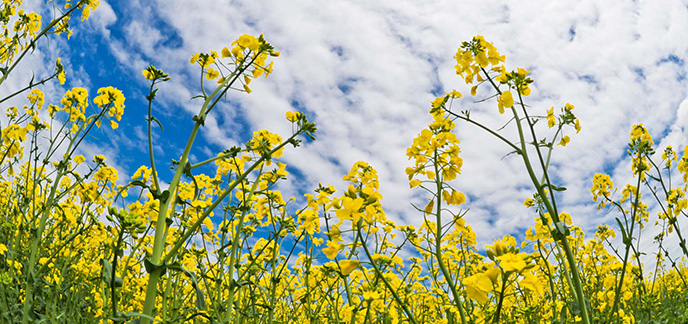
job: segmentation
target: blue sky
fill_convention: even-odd
[[[280,188],[286,196],[301,196],[322,182],[345,188],[342,177],[356,161],[365,160],[378,170],[387,216],[401,224],[419,224],[423,218],[409,204],[423,205],[426,197],[419,191],[410,190],[404,169],[411,164],[404,155],[413,138],[430,122],[430,101],[437,95],[456,89],[467,95],[459,103],[460,110],[471,109],[471,116],[495,128],[509,120],[498,112],[495,102],[474,102],[491,94],[480,91],[474,99],[453,68],[459,43],[481,34],[507,56],[507,69],[519,67],[529,69],[535,82],[527,102],[537,114],[545,114],[547,108],[572,103],[583,127],[567,147],[554,152],[552,171],[559,183],[569,188],[559,199],[564,211],[571,213],[576,224],[589,231],[602,223],[612,223],[614,215],[595,210],[589,191],[594,173],[609,172],[617,186],[630,181],[629,163],[624,154],[631,125],[642,122],[650,130],[661,152],[668,143],[681,150],[687,142],[688,112],[686,68],[688,45],[688,1],[446,1],[199,1],[177,0],[155,1],[103,1],[87,22],[72,22],[74,33],[69,41],[58,36],[42,42],[36,54],[19,68],[45,74],[41,67],[59,57],[66,63],[69,87],[82,86],[94,93],[100,87],[114,85],[127,96],[125,114],[118,130],[95,134],[98,138],[82,148],[85,154],[105,154],[125,181],[147,158],[145,127],[147,83],[140,73],[150,63],[170,74],[172,80],[160,87],[155,113],[166,129],[155,133],[155,153],[162,170],[180,155],[200,103],[189,99],[199,93],[200,71],[188,61],[194,52],[219,51],[242,34],[263,35],[283,54],[275,60],[275,71],[268,80],[254,80],[252,94],[233,92],[221,108],[213,112],[196,144],[193,159],[202,160],[249,138],[252,131],[267,129],[287,136],[291,126],[283,117],[287,110],[303,111],[319,126],[318,140],[285,152],[284,159],[293,175]],[[536,216],[520,204],[534,192],[517,156],[506,156],[509,148],[475,127],[460,123],[457,128],[464,160],[463,174],[451,185],[467,194],[467,219],[477,233],[480,247],[505,234],[521,236]],[[17,72],[2,93],[24,86],[29,79]],[[44,89],[55,103],[66,90],[53,83]],[[51,3],[37,9],[49,18]],[[514,130],[508,127],[504,131],[508,137]]]

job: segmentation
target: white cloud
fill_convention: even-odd
[[[99,34],[108,39],[110,35],[110,31],[108,28],[117,22],[117,16],[109,3],[103,0],[101,0],[97,10],[93,11],[89,17],[85,22],[86,25],[94,31],[95,28]]]
[[[661,145],[672,144],[677,150],[687,143],[686,54],[688,47],[684,33],[688,26],[688,12],[676,1],[644,2],[610,1],[532,1],[515,3],[498,1],[373,2],[333,1],[318,4],[308,1],[196,2],[170,0],[154,2],[131,2],[123,17],[105,13],[99,23],[101,34],[111,38],[111,52],[143,85],[139,72],[149,64],[157,65],[174,77],[159,94],[159,100],[171,110],[164,114],[186,122],[201,104],[187,100],[198,92],[198,69],[187,62],[194,52],[222,49],[242,34],[263,34],[283,55],[276,59],[274,74],[267,80],[254,80],[252,94],[232,93],[207,122],[202,136],[212,149],[203,153],[216,152],[243,141],[237,131],[246,132],[266,128],[287,136],[291,130],[283,115],[296,102],[319,126],[318,141],[285,152],[285,160],[304,175],[308,192],[321,181],[345,188],[341,178],[355,161],[365,160],[378,169],[387,216],[401,223],[419,224],[423,217],[409,206],[409,201],[422,202],[417,191],[409,190],[404,168],[410,164],[404,150],[430,119],[427,112],[435,91],[444,92],[455,88],[468,95],[470,89],[454,71],[454,55],[461,42],[481,33],[507,56],[507,68],[525,67],[533,72],[533,94],[527,100],[531,115],[543,115],[548,107],[574,103],[583,128],[580,134],[567,130],[573,141],[565,148],[555,147],[551,168],[555,180],[569,187],[560,200],[561,210],[571,212],[575,222],[588,230],[613,219],[594,210],[589,191],[593,173],[614,171],[615,184],[630,180],[624,151],[631,125],[643,122]],[[509,147],[472,125],[458,122],[457,133],[462,142],[463,172],[453,185],[469,195],[467,222],[476,229],[480,247],[505,234],[524,231],[535,216],[520,204],[534,192],[518,156],[509,154]],[[498,128],[508,121],[507,115],[499,115],[494,101],[480,104],[469,97],[459,101],[457,110],[471,109],[473,118]],[[128,39],[115,39],[110,30],[117,20]],[[502,132],[514,139],[513,124]],[[173,32],[182,43],[167,41]],[[489,95],[484,84],[479,97]],[[287,185],[290,194],[296,191],[293,185]],[[542,137],[548,130],[538,128]]]

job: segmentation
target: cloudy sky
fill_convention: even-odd
[[[617,214],[596,211],[589,192],[592,176],[598,172],[611,173],[617,186],[632,181],[625,149],[632,124],[643,123],[653,135],[660,151],[669,144],[680,150],[687,144],[688,110],[687,90],[688,1],[490,1],[336,1],[199,1],[177,0],[153,1],[101,1],[101,7],[84,24],[73,20],[74,33],[69,41],[60,36],[42,42],[37,54],[20,67],[40,74],[42,62],[62,57],[68,69],[68,87],[81,86],[94,91],[109,84],[122,90],[127,98],[125,116],[117,131],[95,134],[99,138],[83,149],[87,153],[104,153],[125,179],[148,160],[145,142],[145,94],[149,85],[140,73],[149,63],[170,74],[172,80],[160,87],[155,115],[162,121],[165,131],[156,133],[156,153],[163,166],[179,156],[201,102],[189,99],[199,93],[199,68],[188,63],[193,52],[219,51],[243,34],[263,35],[283,54],[276,59],[273,76],[252,82],[253,94],[235,92],[209,119],[193,154],[198,161],[248,139],[253,131],[265,128],[288,137],[291,127],[283,115],[288,110],[304,111],[318,126],[317,141],[286,151],[284,158],[293,173],[281,189],[287,196],[302,196],[323,181],[344,190],[343,176],[355,161],[365,160],[378,170],[387,216],[402,224],[419,224],[422,218],[409,203],[424,204],[423,192],[410,190],[404,169],[411,165],[404,153],[414,137],[431,121],[428,111],[432,99],[455,88],[467,95],[454,105],[461,110],[470,109],[472,117],[494,128],[507,123],[507,115],[499,115],[495,101],[475,102],[490,95],[485,86],[475,99],[455,71],[453,58],[461,42],[481,34],[507,56],[506,69],[526,68],[535,81],[527,101],[533,114],[545,114],[547,108],[572,103],[583,127],[579,135],[568,129],[572,141],[566,148],[556,147],[551,170],[557,184],[569,189],[559,197],[561,210],[571,213],[576,224],[589,231],[602,223],[611,223]],[[505,234],[521,236],[536,216],[520,204],[534,192],[518,156],[506,156],[510,148],[474,126],[459,122],[457,129],[464,160],[462,175],[451,185],[467,194],[467,220],[477,233],[480,247]],[[45,89],[57,99],[65,92],[56,84]],[[2,92],[27,81],[18,76]],[[52,9],[47,7],[38,9],[48,18]],[[513,129],[506,127],[504,135],[514,137]]]

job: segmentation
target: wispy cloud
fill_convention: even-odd
[[[285,153],[285,160],[302,175],[297,185],[285,185],[286,195],[307,191],[321,181],[345,188],[341,177],[358,159],[367,161],[378,170],[388,216],[400,223],[419,224],[423,217],[409,206],[423,201],[418,192],[410,190],[404,169],[409,165],[404,150],[430,119],[428,112],[430,99],[454,88],[468,95],[469,89],[455,73],[453,56],[460,42],[480,33],[507,55],[507,68],[523,67],[530,70],[535,81],[528,103],[533,116],[545,114],[546,109],[572,103],[584,129],[580,134],[567,130],[573,141],[565,148],[556,147],[551,164],[555,179],[569,188],[562,196],[563,210],[572,212],[575,222],[588,230],[611,218],[596,211],[590,200],[589,188],[594,172],[611,172],[616,184],[630,181],[625,149],[631,125],[643,122],[661,147],[687,143],[688,110],[686,72],[688,12],[680,1],[633,2],[625,1],[532,1],[519,3],[496,1],[379,1],[371,2],[359,1],[254,1],[246,2],[166,0],[153,2],[133,1],[113,1],[90,23],[93,28],[77,27],[81,33],[97,33],[107,40],[110,55],[114,56],[131,81],[128,87],[146,88],[139,72],[151,63],[172,74],[173,80],[159,93],[164,124],[185,123],[198,108],[198,101],[188,101],[198,90],[199,71],[187,62],[192,53],[228,46],[239,34],[263,34],[282,53],[269,80],[255,80],[253,94],[234,93],[207,123],[197,156],[219,151],[244,140],[248,132],[266,128],[288,136],[291,127],[283,118],[285,110],[302,109],[319,125],[318,140]],[[468,222],[478,234],[479,246],[503,235],[521,233],[531,224],[535,215],[520,205],[533,192],[518,156],[508,155],[510,148],[475,127],[460,123],[457,132],[462,142],[463,172],[453,185],[467,194]],[[470,109],[474,118],[496,128],[508,122],[508,117],[498,114],[495,102],[477,103],[470,97],[459,100],[457,110]],[[513,137],[514,127],[506,127],[504,133]],[[476,99],[490,95],[484,88]]]

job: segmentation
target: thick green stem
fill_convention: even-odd
[[[441,173],[437,162],[439,158],[437,153],[435,150],[434,155],[435,180],[437,193],[436,197],[437,201],[436,210],[436,228],[435,249],[434,253],[446,282],[450,289],[456,306],[460,314],[461,318],[462,324],[466,324],[466,318],[460,296],[456,288],[456,282],[453,282],[449,271],[444,263],[442,256],[442,247],[441,243],[442,239],[441,211],[442,201],[442,193],[443,189],[442,182],[440,179]]]
[[[188,162],[188,157],[200,127],[204,125],[205,118],[208,112],[217,102],[217,100],[213,101],[216,97],[221,97],[231,86],[250,64],[240,67],[236,70],[233,78],[229,78],[222,83],[212,92],[210,96],[206,97],[203,105],[199,113],[196,117],[194,126],[190,135],[179,163],[176,168],[175,174],[168,188],[167,193],[161,198],[156,227],[151,263],[159,266],[150,273],[149,278],[144,305],[143,314],[153,317],[153,312],[155,305],[155,299],[157,295],[157,284],[164,268],[161,265],[161,260],[164,249],[165,242],[164,235],[166,227],[166,220],[168,211],[170,207],[170,201],[174,202],[177,188]],[[175,245],[175,251],[191,233],[186,233],[188,234]],[[149,318],[142,318],[143,324],[149,324]],[[206,217],[202,217],[196,222],[195,227],[199,226],[201,221]],[[209,210],[211,211],[220,201],[219,199]]]
[[[31,317],[33,302],[33,290],[35,281],[34,274],[34,269],[36,264],[39,247],[39,244],[42,240],[42,235],[46,225],[47,220],[50,215],[52,204],[61,179],[64,174],[61,167],[57,175],[48,197],[47,202],[43,209],[39,223],[32,240],[31,252],[28,263],[28,268],[26,274],[26,282],[24,304],[22,323],[27,324]],[[66,159],[62,161],[65,162]]]
[[[541,164],[543,168],[543,175],[550,188],[549,192],[551,200],[547,199],[547,196],[542,185],[538,180],[533,169],[527,153],[525,140],[521,123],[514,105],[512,109],[518,130],[522,149],[522,158],[527,169],[532,182],[534,184],[554,223],[555,228],[558,233],[558,240],[564,249],[565,254],[569,265],[571,277],[574,286],[572,290],[581,310],[581,316],[584,324],[590,324],[591,321],[585,301],[584,292],[582,286],[582,280],[570,245],[567,238],[568,237],[559,218],[559,215],[556,206],[556,202],[547,170],[539,147],[535,145],[536,151]],[[519,93],[519,102],[525,114],[532,137],[534,142],[537,143],[537,138],[534,130],[534,126],[529,119],[520,92]],[[491,80],[489,76],[486,72],[487,77]]]
[[[166,221],[170,198],[174,196],[189,155],[193,143],[201,124],[197,121],[190,136],[174,177],[167,190],[168,194],[160,201],[160,207],[157,221],[151,262],[156,265],[161,265],[160,263],[164,248],[164,234],[166,226]],[[157,284],[164,268],[159,267],[150,272],[144,305],[143,314],[153,316],[153,311],[155,304],[155,299],[157,295]],[[148,319],[144,317],[143,322],[145,324],[149,323]]]
[[[190,135],[181,158],[177,166],[175,174],[168,188],[167,194],[160,202],[160,207],[155,232],[153,250],[151,262],[156,265],[160,265],[165,243],[164,238],[167,214],[170,203],[176,192],[180,180],[188,160],[188,156],[191,150],[199,129],[202,125],[203,121],[199,119],[195,124]],[[157,284],[164,268],[159,267],[150,272],[144,305],[143,314],[153,317],[153,311],[157,294]],[[198,115],[204,116],[209,100],[207,99]],[[224,83],[216,88],[213,94],[217,94],[223,88]],[[143,317],[143,324],[149,323],[149,319]]]
[[[514,148],[521,156],[530,178],[543,202],[553,221],[557,235],[556,240],[561,244],[569,266],[573,287],[571,287],[571,291],[580,307],[581,311],[581,316],[584,324],[591,324],[590,316],[586,306],[581,277],[570,245],[568,241],[564,226],[560,221],[546,166],[539,148],[536,144],[535,147],[541,164],[543,168],[543,175],[550,189],[549,195],[551,200],[547,198],[548,196],[544,189],[544,187],[538,179],[535,173],[526,148],[526,144],[523,126],[514,105],[511,108],[518,131],[521,147],[519,148],[509,141],[500,135],[484,126],[465,117],[449,112],[454,116],[470,122],[486,130]],[[502,92],[497,86],[487,72],[483,69],[484,75],[500,96]],[[528,119],[528,123],[534,143],[538,142],[535,134],[533,125]],[[519,92],[519,99],[521,106],[525,113],[525,107]]]

